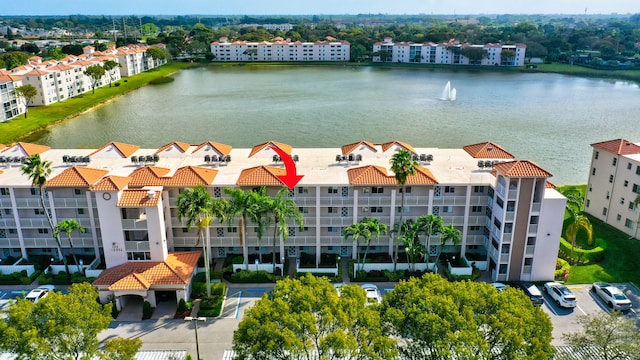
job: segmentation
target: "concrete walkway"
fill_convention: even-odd
[[[116,321],[123,322],[141,321],[143,313],[142,309],[143,307],[143,301],[142,297],[134,296],[127,299],[127,303],[117,316]]]

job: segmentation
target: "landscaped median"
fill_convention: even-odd
[[[72,98],[46,106],[34,107],[29,107],[26,120],[22,115],[5,122],[0,122],[0,143],[9,144],[20,140],[29,141],[37,137],[50,126],[59,122],[70,119],[96,106],[148,84],[154,80],[168,76],[184,68],[191,66],[191,64],[185,63],[173,62],[131,77],[125,77],[110,86],[106,85],[95,90],[95,94],[88,92]]]

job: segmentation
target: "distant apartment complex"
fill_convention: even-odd
[[[461,44],[455,41],[451,41],[446,43],[420,43],[404,42],[394,43],[391,38],[385,38],[383,42],[378,42],[373,45],[373,62],[382,62],[436,64],[467,65],[500,66],[524,66],[524,62],[526,49],[526,45],[522,44],[509,45],[497,44],[487,44],[481,45]],[[464,55],[464,48],[475,48],[482,49],[484,52],[482,59],[472,60],[468,57]],[[510,56],[505,56],[505,50],[510,51]]]
[[[591,144],[593,150],[585,201],[584,211],[589,214],[627,234],[632,237],[639,238],[640,204],[635,201],[640,195],[640,146],[623,138]]]
[[[119,80],[123,76],[132,76],[164,64],[167,60],[154,59],[146,55],[146,50],[150,47],[145,45],[131,45],[124,47],[116,48],[112,45],[105,52],[96,52],[92,46],[85,46],[83,55],[77,56],[69,55],[59,60],[42,61],[41,57],[35,56],[29,59],[29,63],[10,70],[0,70],[0,87],[7,82],[8,77],[12,79],[15,89],[15,79],[19,78],[23,85],[28,84],[32,85],[38,90],[38,94],[28,106],[46,106],[84,93],[92,90],[92,80],[84,73],[87,68],[94,65],[103,66],[105,61],[110,60],[119,63],[120,67],[108,72],[97,82],[96,87],[100,87]],[[8,112],[4,95],[2,95],[5,117],[0,119],[0,121],[10,119],[6,117]],[[11,117],[18,116],[19,112]],[[14,114],[13,107],[10,112]]]
[[[338,41],[334,38],[328,37],[326,41],[310,42],[291,41],[288,39],[276,38],[271,41],[255,42],[237,41],[229,42],[227,38],[221,38],[219,41],[211,42],[211,53],[215,56],[214,61],[349,61],[350,57],[350,44],[345,41]]]
[[[244,28],[263,28],[268,30],[272,30],[285,31],[283,32],[289,31],[293,29],[293,24],[288,23],[278,24],[263,24],[251,23],[249,24],[240,24],[239,27]]]
[[[4,75],[0,73],[0,102],[2,105],[2,111],[0,114],[0,122],[8,120],[19,115],[24,114],[25,110],[25,105],[23,100],[17,97],[14,90],[18,87],[22,85],[22,80],[19,76],[11,75]]]
[[[51,162],[53,172],[46,184],[46,199],[55,222],[70,218],[77,219],[88,231],[72,236],[76,253],[103,257],[107,270],[98,282],[105,293],[149,290],[154,280],[117,283],[133,271],[153,273],[152,267],[186,266],[192,271],[199,256],[196,230],[178,218],[177,198],[184,189],[203,184],[213,198],[228,197],[223,190],[228,187],[252,190],[265,185],[272,197],[284,186],[279,178],[285,171],[275,147],[297,160],[297,172],[305,177],[288,195],[304,216],[304,228],[291,225],[286,242],[280,241],[273,248],[271,240],[259,240],[253,223],[249,223],[246,242],[240,243],[238,221],[232,224],[213,222],[210,227],[212,257],[219,258],[242,254],[245,260],[254,254],[277,252],[276,259],[297,258],[303,253],[312,254],[319,265],[323,253],[352,258],[365,249],[343,235],[344,228],[366,217],[374,217],[391,227],[400,220],[401,193],[390,167],[391,156],[402,148],[411,151],[419,164],[416,174],[407,178],[403,219],[415,219],[424,214],[438,215],[461,231],[463,241],[458,245],[446,244],[443,251],[471,257],[478,268],[489,272],[493,280],[548,280],[553,279],[566,199],[546,180],[552,175],[531,161],[514,159],[512,154],[492,142],[468,145],[461,149],[415,148],[398,140],[380,144],[362,141],[335,148],[297,148],[278,142],[267,142],[250,148],[236,149],[228,145],[208,141],[200,144],[173,142],[156,149],[142,149],[135,145],[112,142],[98,149],[51,149],[46,146],[23,143],[0,147],[0,256],[27,257],[35,255],[57,256],[56,244],[51,235],[45,215],[40,206],[38,191],[21,172],[22,158],[35,154]],[[388,235],[372,240],[370,252],[393,253],[395,240]],[[181,297],[190,292],[184,287],[191,274],[181,274],[173,284]],[[432,259],[441,249],[440,238],[432,237],[426,248]],[[69,241],[61,239],[65,253],[69,253]],[[274,234],[272,224],[265,234]]]

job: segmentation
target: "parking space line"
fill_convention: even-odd
[[[242,291],[240,291],[238,297],[236,308],[235,314],[235,318],[237,319],[239,314],[240,307],[242,296]]]
[[[587,315],[585,311],[578,305],[576,303],[576,308],[580,310],[581,311],[583,315]]]

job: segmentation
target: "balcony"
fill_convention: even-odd
[[[124,219],[123,218],[122,223],[123,230],[147,230],[147,220],[145,219]]]
[[[509,262],[509,257],[511,256],[507,253],[501,253],[500,256],[500,263],[505,264]]]
[[[16,201],[16,206],[19,208],[41,208],[40,200],[37,198],[28,198],[30,199],[22,198],[17,198]]]
[[[86,197],[76,197],[72,198],[54,198],[54,203],[56,208],[85,208],[89,205],[88,204]]]
[[[468,245],[484,245],[485,243],[485,239],[483,235],[469,235],[466,237],[466,241],[465,244]]]
[[[72,240],[74,248],[81,248],[79,247],[89,248],[94,246],[94,243],[92,238],[86,238],[88,237],[81,238],[72,236]],[[63,233],[60,238],[61,247],[66,248],[70,247],[70,245],[68,239]]]
[[[515,212],[513,211],[507,211],[505,215],[505,221],[513,221],[515,217]]]
[[[176,247],[195,247],[197,242],[197,240],[194,236],[188,237],[175,237],[174,235],[173,240],[173,245]],[[202,243],[201,243],[196,246],[202,246]]]
[[[541,203],[539,202],[534,202],[532,205],[532,213],[539,213],[541,209]]]
[[[14,219],[12,218],[3,218],[1,219],[0,220],[0,228],[16,228],[16,223]]]
[[[508,198],[509,200],[513,200],[517,199],[518,193],[517,189],[510,189],[508,194]]]
[[[46,218],[22,218],[21,217],[20,222],[22,228],[50,228],[50,224]]]
[[[9,196],[0,196],[0,207],[5,208],[12,208],[12,205],[11,200]]]
[[[538,224],[529,224],[529,229],[528,233],[531,234],[536,234],[538,230]]]
[[[535,245],[527,245],[525,250],[525,254],[528,255],[534,255]]]
[[[466,205],[467,197],[465,196],[459,196],[443,195],[443,196],[436,198],[434,198],[433,203],[434,207],[436,205]]]
[[[512,239],[512,233],[504,233],[502,238],[502,242],[509,243],[511,243]]]
[[[125,241],[125,250],[129,252],[130,251],[138,252],[141,251],[148,251],[150,250],[150,246],[148,241]]]
[[[336,195],[335,196],[327,197],[324,196],[320,198],[320,205],[323,206],[333,206],[352,205],[353,203],[353,197],[343,197]],[[386,204],[390,204],[390,201],[387,201]],[[358,201],[363,201],[361,197]],[[301,204],[296,203],[300,206]]]
[[[55,240],[51,237],[47,238],[24,238],[24,244],[26,248],[57,248],[57,244]]]

